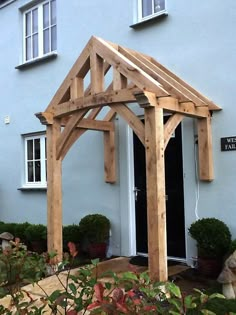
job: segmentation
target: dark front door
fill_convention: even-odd
[[[186,257],[185,246],[185,234],[184,211],[183,182],[182,148],[181,125],[179,125],[171,138],[165,151],[165,169],[166,191],[166,203],[167,225],[167,252],[168,256],[184,258]],[[137,252],[142,253],[148,253],[147,230],[147,209],[146,186],[145,150],[144,147],[135,134],[134,135],[134,166],[135,184],[136,230],[136,236]]]

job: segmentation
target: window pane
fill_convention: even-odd
[[[26,38],[26,60],[28,60],[32,58],[31,51],[31,37],[27,37],[29,38]]]
[[[40,159],[40,139],[35,139],[34,142],[35,148],[34,146],[35,153],[34,158],[36,159]]]
[[[154,0],[154,13],[161,11],[165,9],[165,0]]]
[[[37,33],[38,31],[38,9],[34,9],[32,12],[32,17],[33,29],[33,33]]]
[[[44,54],[48,53],[50,51],[49,48],[50,50],[49,43],[49,29],[45,29],[47,30],[44,30],[43,35],[43,42],[44,50]]]
[[[57,30],[56,26],[53,26],[51,29],[51,51],[53,51],[57,49]]]
[[[27,160],[32,160],[33,158],[33,140],[28,140],[27,143]]]
[[[33,168],[33,162],[28,162],[28,182],[33,182],[34,181]]]
[[[56,24],[56,2],[57,1],[53,0],[51,2],[51,25]]]
[[[35,182],[37,182],[41,181],[41,165],[40,161],[36,161],[35,164]]]
[[[142,17],[145,17],[152,14],[152,1],[154,0],[142,0]]]
[[[26,25],[25,24],[26,32],[25,30],[26,36],[27,36],[31,34],[31,12],[30,12],[26,14],[25,19],[25,23]]]
[[[33,35],[33,58],[37,57],[38,55],[38,34],[34,34],[36,35]]]
[[[43,6],[43,28],[45,28],[49,26],[49,3],[48,3],[44,5]]]

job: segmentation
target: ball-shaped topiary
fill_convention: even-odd
[[[214,218],[204,218],[196,221],[192,223],[189,229],[190,236],[195,239],[197,243],[198,253],[199,257],[218,258],[222,257],[226,254],[229,249],[231,242],[231,235],[230,231],[228,227],[225,223],[218,219]]]

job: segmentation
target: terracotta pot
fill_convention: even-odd
[[[104,258],[106,257],[106,253],[107,245],[106,243],[99,243],[95,244],[90,244],[88,248],[88,250],[90,258],[94,259],[95,258]]]
[[[198,257],[198,270],[201,274],[205,276],[210,277],[216,278],[220,273],[222,269],[222,260],[218,258],[208,258]]]

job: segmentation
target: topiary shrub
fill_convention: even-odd
[[[81,233],[79,225],[75,224],[73,224],[69,225],[63,226],[63,246],[65,250],[69,249],[67,247],[68,242],[74,242],[75,244],[80,243],[82,236],[81,238]]]
[[[189,232],[192,238],[196,240],[197,244],[198,251],[198,255],[201,257],[216,258],[223,257],[228,251],[230,247],[231,241],[231,235],[230,231],[228,227],[225,223],[218,219],[214,218],[203,218],[192,223],[189,229]]]

